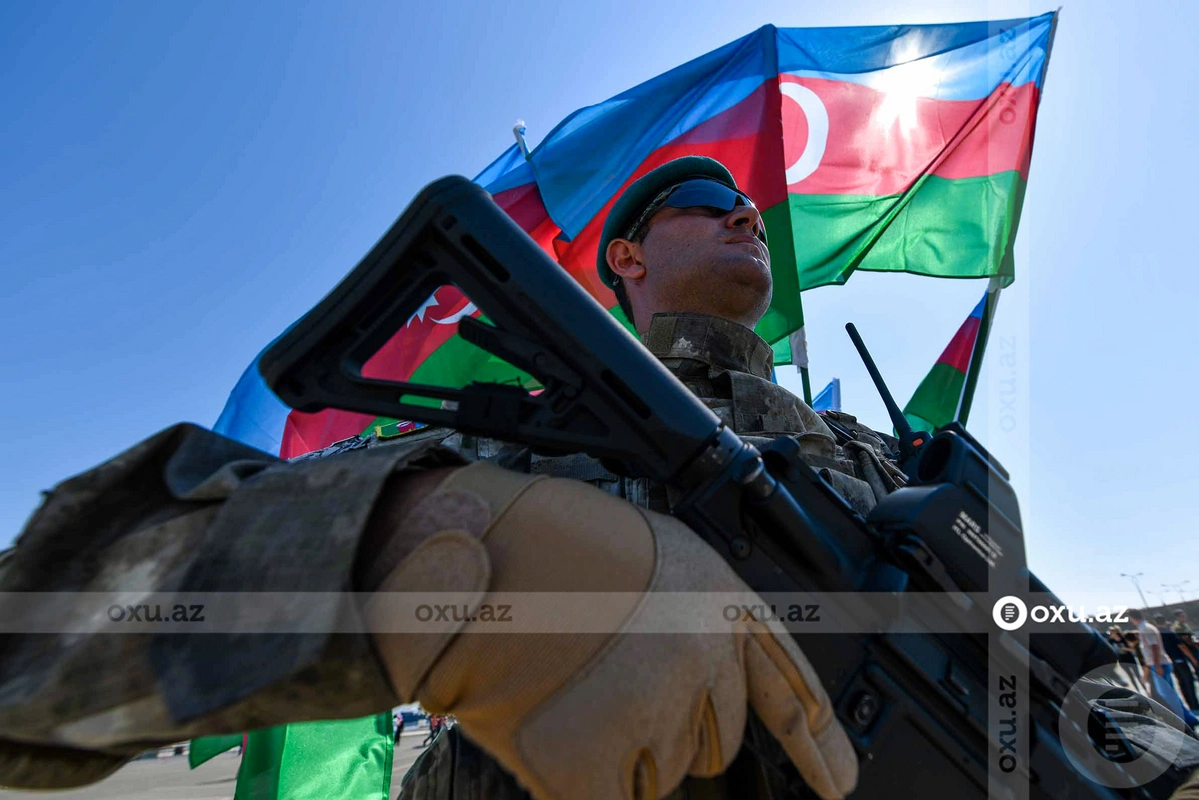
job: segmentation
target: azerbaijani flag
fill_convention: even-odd
[[[855,270],[900,271],[938,277],[995,278],[1004,286],[1014,278],[1012,248],[1028,176],[1037,109],[1056,22],[1055,12],[1029,19],[940,25],[804,29],[763,28],[603,102],[576,111],[555,127],[527,158],[512,146],[476,178],[525,231],[622,322],[613,294],[596,276],[594,261],[601,228],[613,201],[633,180],[666,161],[685,154],[707,155],[722,161],[762,208],[770,236],[775,296],[757,332],[776,346],[776,363],[792,363],[788,336],[803,326],[800,291],[845,282]],[[441,288],[366,366],[367,376],[459,387],[473,380],[516,381],[536,389],[530,378],[457,337],[457,320],[480,313],[454,286]],[[335,411],[301,415],[283,406],[263,385],[255,362],[242,377],[218,423],[217,430],[286,458],[384,427],[393,421]]]
[[[226,734],[198,738],[191,741],[188,755],[189,769],[194,769],[219,755],[244,744],[246,740],[246,734]]]
[[[813,410],[818,411],[841,411],[841,392],[840,379],[834,378],[813,398],[812,405]]]
[[[957,419],[966,393],[966,384],[972,361],[975,356],[988,296],[985,294],[957,331],[930,371],[921,382],[903,411],[914,430],[932,432]]]

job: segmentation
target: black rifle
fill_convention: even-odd
[[[1153,797],[1145,787],[1117,791],[1083,777],[1063,754],[1060,705],[1079,676],[1116,659],[1103,638],[1084,623],[1054,627],[1052,636],[1001,632],[991,621],[991,599],[1014,594],[1049,606],[1057,601],[1025,568],[1019,508],[1005,470],[963,429],[955,425],[933,438],[900,428],[908,485],[883,498],[867,520],[857,513],[799,456],[798,443],[786,435],[757,450],[730,430],[499,209],[483,190],[463,178],[449,176],[427,187],[364,259],[335,290],[271,347],[260,363],[271,389],[294,408],[309,412],[336,408],[445,426],[470,434],[518,443],[547,454],[582,452],[674,488],[682,498],[672,509],[759,593],[822,593],[821,614],[855,632],[806,635],[801,639],[862,759],[857,798],[987,797],[989,785],[1014,797],[1075,798]],[[363,378],[362,367],[440,286],[454,284],[482,311],[483,318],[461,318],[461,337],[530,374],[544,389],[535,394],[520,386],[474,383],[458,389]],[[996,700],[1010,681],[1028,697],[1018,736],[996,728]],[[868,600],[888,599],[881,616]]]

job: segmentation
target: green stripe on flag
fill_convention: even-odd
[[[238,775],[234,800],[389,800],[394,743],[392,719],[389,712],[358,719],[299,723],[250,732]]]
[[[775,364],[792,364],[791,346],[787,338],[791,332],[800,329],[804,323],[796,256],[795,231],[791,222],[792,210],[784,201],[762,211],[763,222],[768,232],[773,289],[771,306],[755,328],[756,333],[773,345],[775,350]]]
[[[932,432],[954,420],[966,377],[964,373],[946,363],[936,363],[919,385],[908,404],[903,409],[905,415],[914,429]]]
[[[934,277],[971,278],[998,276],[1004,286],[1015,276],[1011,245],[1017,227],[1026,183],[1015,170],[989,176],[954,180],[929,175],[902,195],[880,196],[790,194],[787,201],[763,210],[763,218],[769,233],[774,285],[772,305],[755,330],[776,348],[775,364],[790,363],[790,349],[785,337],[804,324],[800,291],[844,283],[855,269],[912,273]]]
[[[845,282],[854,270],[906,272],[935,277],[970,278],[1001,276],[1004,286],[1015,277],[1010,245],[1017,227],[1026,184],[1015,170],[985,177],[951,180],[931,175],[905,194],[882,197],[831,195],[789,195],[788,203],[795,240],[795,257],[799,284],[804,290]]]
[[[239,733],[226,735],[202,737],[195,739],[190,742],[188,758],[190,769],[194,769],[209,760],[242,744],[245,735]]]
[[[455,333],[418,367],[408,382],[447,388],[461,388],[471,382],[520,383],[525,389],[540,389],[540,384],[530,375],[460,337]],[[417,405],[436,405],[441,401],[409,397],[404,400]],[[485,316],[479,316],[479,321],[488,322]]]

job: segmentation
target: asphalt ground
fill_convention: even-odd
[[[0,790],[0,800],[130,800],[233,800],[240,757],[233,751],[218,756],[193,770],[189,770],[187,755],[153,759],[141,759],[128,764],[103,781],[80,789],[58,792],[26,792]],[[394,754],[391,800],[395,800],[399,793],[400,779],[424,749],[420,745],[429,733],[427,727],[404,732]]]

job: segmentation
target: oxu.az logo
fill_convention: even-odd
[[[1089,614],[1084,605],[1075,607],[1061,604],[1049,605],[1037,605],[1029,609],[1022,599],[1016,596],[1005,596],[996,601],[993,610],[993,619],[1002,630],[1013,631],[1021,627],[1030,619],[1035,623],[1056,622],[1067,623],[1088,622],[1101,622],[1124,623],[1130,622],[1125,614],[1127,606],[1098,606],[1093,614]]]

